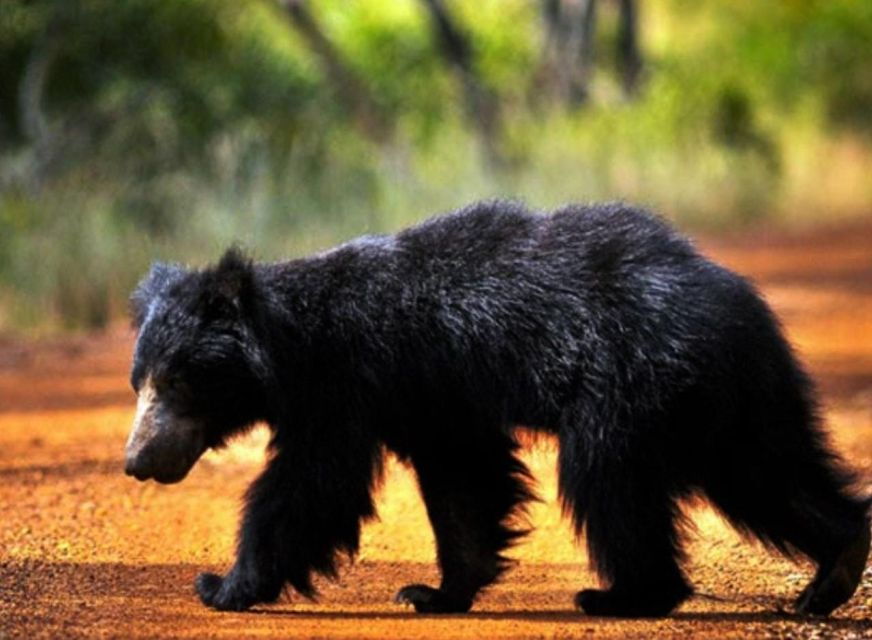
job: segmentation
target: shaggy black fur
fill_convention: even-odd
[[[254,265],[232,250],[214,267],[199,271],[156,265],[133,296],[138,337],[132,378],[135,389],[150,378],[164,411],[199,421],[210,447],[261,419],[272,427],[271,457],[264,472],[248,491],[236,563],[225,577],[205,573],[196,582],[202,602],[218,609],[239,610],[276,599],[286,584],[311,597],[313,571],[335,577],[337,554],[357,552],[361,523],[375,515],[372,495],[385,448],[414,465],[437,542],[442,581],[439,588],[411,584],[397,595],[423,612],[462,612],[508,565],[501,552],[521,534],[514,517],[532,496],[513,428],[521,424],[558,436],[560,497],[579,534],[585,531],[591,559],[607,589],[580,591],[575,602],[591,615],[664,616],[692,592],[682,572],[678,501],[696,491],[708,497],[736,527],[780,551],[811,557],[820,571],[798,601],[800,611],[825,614],[852,595],[869,550],[868,503],[851,492],[852,476],[828,447],[816,416],[812,389],[767,306],[746,280],[698,255],[689,242],[652,214],[623,205],[567,206],[544,216],[507,201],[481,202],[391,236],[367,236],[304,260]]]

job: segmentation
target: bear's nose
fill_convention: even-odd
[[[135,464],[134,460],[128,457],[125,462],[125,466],[124,468],[125,474],[130,476],[134,474]]]
[[[139,480],[146,480],[149,476],[147,460],[144,460],[145,457],[141,451],[138,455],[128,456],[125,461],[125,475],[132,476]]]

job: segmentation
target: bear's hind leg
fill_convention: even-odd
[[[792,437],[806,442],[804,447],[797,448],[786,442],[776,450],[763,443],[730,454],[728,449],[721,450],[724,464],[705,483],[706,494],[738,529],[752,533],[767,544],[789,554],[795,550],[812,559],[817,565],[816,575],[794,602],[797,612],[826,615],[849,599],[859,585],[870,549],[870,524],[867,514],[868,502],[850,494],[850,477],[821,445],[817,435],[813,437],[802,428]]]
[[[523,502],[534,497],[527,485],[529,474],[524,464],[513,455],[518,446],[510,435],[500,432],[484,435],[478,427],[473,437],[479,442],[464,441],[443,446],[428,447],[426,453],[411,456],[436,540],[438,560],[443,578],[438,589],[425,585],[415,584],[404,587],[396,595],[396,602],[412,604],[420,613],[458,613],[468,611],[480,590],[497,579],[509,562],[499,553],[525,532],[510,528],[506,522]]]
[[[870,549],[869,500],[859,497],[853,490],[855,478],[829,446],[816,414],[812,386],[780,338],[745,358],[746,377],[735,376],[738,386],[736,394],[742,401],[726,423],[714,433],[709,452],[701,457],[709,463],[701,471],[702,487],[714,503],[739,530],[751,533],[768,545],[788,555],[799,551],[817,564],[816,575],[795,601],[798,613],[826,615],[849,599],[859,585]],[[754,357],[764,360],[755,365]]]
[[[768,313],[753,325],[753,333],[739,334],[735,345],[734,368],[726,372],[718,387],[734,400],[728,404],[721,402],[713,416],[717,418],[707,439],[710,447],[698,457],[706,463],[699,470],[702,488],[733,524],[787,555],[802,553],[817,564],[817,574],[794,602],[798,613],[826,615],[849,599],[857,588],[866,564],[870,545],[869,499],[855,494],[855,477],[831,449],[817,415],[814,388]]]
[[[654,617],[666,615],[693,592],[678,565],[683,556],[676,521],[680,516],[675,493],[655,461],[657,452],[645,447],[631,458],[628,448],[619,456],[616,451],[600,451],[597,455],[579,457],[584,448],[571,439],[562,438],[560,457],[560,489],[566,510],[570,512],[577,532],[586,531],[590,562],[601,578],[610,586],[606,589],[585,589],[576,594],[575,603],[589,615],[623,617]]]

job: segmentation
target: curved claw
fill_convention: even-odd
[[[400,589],[394,597],[394,601],[399,604],[413,604],[417,613],[463,613],[468,612],[472,604],[471,600],[453,597],[441,590],[422,584],[412,584]]]

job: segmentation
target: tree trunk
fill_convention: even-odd
[[[443,56],[459,78],[465,98],[465,109],[467,117],[479,133],[487,161],[495,167],[505,164],[505,158],[501,148],[501,116],[498,99],[483,83],[475,70],[472,46],[468,35],[456,25],[441,0],[422,0],[428,11],[435,36]]]
[[[625,96],[634,97],[638,92],[642,66],[642,58],[638,42],[638,13],[635,0],[619,0],[619,26],[617,44],[618,49],[617,54],[618,65],[621,82]]]
[[[567,68],[563,59],[566,36],[566,27],[562,7],[562,0],[543,0],[541,5],[542,11],[542,24],[544,32],[542,46],[541,61],[533,81],[533,103],[538,104],[556,96],[563,96],[567,85],[566,74]]]
[[[589,98],[590,82],[593,75],[595,51],[594,42],[594,36],[596,20],[596,0],[578,0],[571,2],[563,2],[568,15],[567,59],[569,70],[569,74],[566,98],[570,107],[576,108],[584,104]]]
[[[379,109],[363,82],[343,59],[340,53],[329,40],[307,7],[305,0],[279,0],[292,24],[318,59],[324,72],[336,95],[351,115],[357,126],[366,136],[381,144],[391,138],[392,128]]]
[[[542,0],[543,27],[545,32],[541,65],[534,85],[538,91],[551,96],[572,108],[580,107],[589,98],[589,84],[592,77],[595,53],[594,36],[596,17],[596,0]]]
[[[31,173],[32,179],[31,188],[39,188],[49,169],[54,151],[54,137],[45,112],[44,95],[52,65],[60,49],[60,40],[66,12],[59,8],[50,19],[43,33],[36,38],[24,66],[18,89],[19,125],[22,133],[33,148],[34,169]]]

